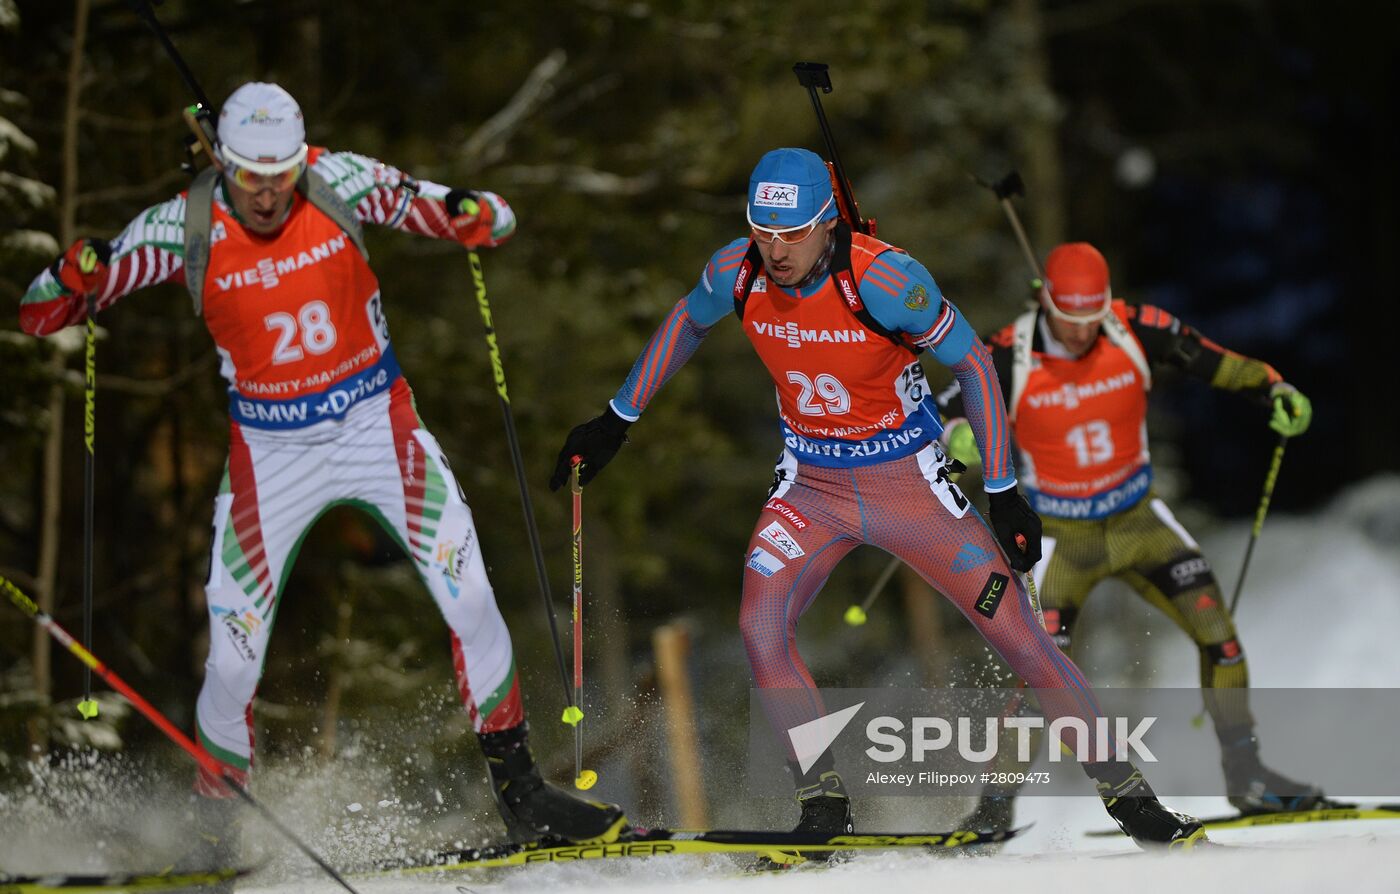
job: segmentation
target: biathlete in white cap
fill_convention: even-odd
[[[1010,666],[1038,691],[1047,716],[1079,718],[1091,729],[1101,710],[1078,669],[1060,653],[1037,621],[1020,576],[1040,559],[1041,523],[1016,488],[1006,412],[990,354],[923,265],[898,248],[851,230],[838,216],[827,166],[810,150],[786,148],[766,153],[752,174],[748,192],[748,234],[714,253],[696,285],[663,321],[604,413],[569,432],[550,483],[556,489],[568,478],[571,456],[582,456],[584,484],[602,469],[660,388],[690,358],[714,325],[734,313],[777,387],[783,451],[748,547],[739,620],[753,676],[780,740],[788,729],[824,714],[821,698],[795,644],[797,624],[838,562],[857,545],[872,544],[900,558],[951,600]],[[1112,816],[1141,843],[1188,845],[1202,838],[1200,823],[1162,807],[1132,763],[1089,745],[1087,769]],[[973,436],[985,459],[990,527],[950,479],[950,464],[938,442],[941,425],[916,354],[925,349],[951,370],[960,384]],[[802,815],[798,830],[839,834],[852,828],[850,801],[829,750],[812,760],[802,760],[788,747]]]
[[[186,284],[218,350],[229,393],[231,450],[215,510],[207,600],[211,627],[210,652],[196,713],[197,738],[212,754],[245,774],[253,762],[252,702],[295,549],[311,525],[333,504],[352,504],[374,516],[411,557],[449,626],[457,687],[486,755],[499,805],[513,838],[535,838],[546,832],[577,840],[614,839],[627,825],[618,807],[581,800],[544,782],[531,758],[512,644],[485,570],[473,518],[439,445],[421,422],[394,352],[377,279],[363,249],[362,224],[373,223],[474,248],[499,246],[517,226],[509,205],[497,195],[419,181],[371,157],[307,146],[301,108],[276,84],[248,83],[232,93],[218,117],[218,166],[204,170],[188,192],[143,211],[114,241],[80,240],[36,278],[21,303],[21,325],[29,333],[46,334],[84,321],[89,294],[100,311],[136,290],[171,280]],[[232,865],[231,793],[214,779],[198,780],[200,825],[218,845],[205,865]]]

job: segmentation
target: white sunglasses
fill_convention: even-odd
[[[815,215],[805,224],[784,228],[773,228],[760,226],[752,220],[750,209],[746,208],[746,216],[755,240],[767,244],[777,240],[789,245],[797,244],[809,237],[816,228],[821,218],[834,201],[834,192]]]
[[[1102,306],[1090,314],[1072,314],[1060,308],[1050,294],[1047,281],[1042,278],[1040,293],[1041,303],[1050,315],[1064,322],[1079,325],[1088,324],[1102,321],[1111,311],[1112,298],[1111,291],[1111,286],[1106,287]]]

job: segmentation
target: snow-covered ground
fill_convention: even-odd
[[[889,852],[867,854],[834,868],[761,875],[743,874],[726,858],[667,858],[534,867],[482,877],[463,874],[354,879],[355,886],[366,894],[426,894],[430,892],[658,891],[835,892],[1032,891],[1041,894],[1098,890],[1136,894],[1273,891],[1400,891],[1400,820],[1343,822],[1213,833],[1215,841],[1250,847],[1181,856],[1136,855],[1126,859],[1099,859],[1109,853],[1136,853],[1125,839],[1086,838],[1083,833],[1109,824],[1096,798],[1022,798],[1016,821],[1035,825],[995,857],[944,856]],[[1341,494],[1329,507],[1306,517],[1271,516],[1255,553],[1238,620],[1257,687],[1400,687],[1400,652],[1393,644],[1400,627],[1400,476],[1365,482]],[[1196,651],[1179,633],[1156,627],[1144,659],[1156,669],[1155,686],[1196,686]],[[321,894],[341,890],[292,854],[279,854],[272,867],[239,887],[240,892]],[[349,855],[391,855],[401,814],[390,806],[380,828],[361,829],[355,841],[338,841],[325,850],[334,863]],[[1203,540],[1227,592],[1232,588],[1249,527],[1239,522]],[[915,827],[907,819],[920,805],[905,797],[859,805],[866,826]],[[1173,807],[1202,815],[1228,812],[1224,798],[1169,799]],[[267,799],[280,810],[296,811],[296,793],[267,792]],[[1092,656],[1084,662],[1096,684],[1116,685],[1111,673],[1091,667]],[[0,799],[6,811],[25,811],[23,799]],[[17,854],[0,843],[0,857],[13,860]],[[1400,791],[1400,772],[1387,788]]]

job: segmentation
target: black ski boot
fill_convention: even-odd
[[[1325,809],[1341,806],[1336,802],[1328,799],[1318,787],[1292,780],[1265,767],[1259,759],[1257,738],[1250,736],[1223,750],[1222,763],[1229,803],[1245,815],[1279,812]]]
[[[1162,805],[1149,785],[1137,770],[1133,769],[1129,776],[1116,784],[1100,780],[1098,784],[1098,792],[1108,812],[1122,830],[1144,849],[1161,848],[1186,850],[1208,841],[1201,823],[1196,818],[1169,809]]]
[[[510,839],[515,842],[535,841],[544,836],[552,836],[578,842],[589,841],[613,842],[630,829],[627,820],[620,806],[580,798],[543,780],[530,752],[528,744],[528,723],[523,722],[518,726],[498,732],[480,734],[479,739],[489,767],[493,791]]]
[[[799,782],[796,794],[801,810],[801,817],[792,831],[830,837],[853,833],[853,821],[850,800],[840,776],[834,769],[805,775],[794,766],[793,771]],[[825,852],[808,857],[794,852],[772,851],[759,858],[755,868],[762,870],[789,869],[811,860],[825,862],[837,857],[836,852]]]
[[[853,833],[853,820],[849,796],[838,773],[834,769],[822,772],[816,781],[799,788],[795,794],[802,811],[799,822],[793,831],[834,836]]]

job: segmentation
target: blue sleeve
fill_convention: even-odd
[[[975,339],[964,357],[950,366],[960,387],[967,421],[971,427],[983,462],[983,478],[984,490],[991,493],[1007,490],[1017,485],[1010,444],[1010,425],[992,355],[979,339]]]
[[[897,251],[884,251],[872,262],[860,284],[861,297],[871,314],[889,330],[911,334],[916,345],[931,351],[940,362],[950,367],[962,360],[977,337],[971,326],[953,304],[944,297],[929,271],[911,256]]]
[[[685,299],[687,313],[698,325],[709,328],[734,311],[733,290],[739,268],[747,251],[749,239],[743,238],[733,241],[714,253],[706,265],[699,281]]]
[[[612,408],[624,419],[635,421],[662,385],[690,359],[713,325],[734,311],[732,292],[738,268],[747,250],[748,239],[739,239],[722,248],[711,257],[695,287],[679,301],[651,338],[611,402]]]

